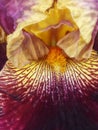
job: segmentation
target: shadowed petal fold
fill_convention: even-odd
[[[6,40],[6,35],[2,27],[0,25],[0,43],[4,43]]]

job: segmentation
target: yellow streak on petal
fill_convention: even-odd
[[[52,65],[53,70],[56,72],[65,72],[66,70],[66,57],[62,50],[63,49],[61,49],[57,47],[51,47],[47,57],[46,56],[46,61],[51,67]]]

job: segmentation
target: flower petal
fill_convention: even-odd
[[[58,8],[62,9],[63,8],[67,7],[71,12],[71,14],[73,18],[73,19],[78,27],[80,32],[80,40],[78,42],[78,46],[76,46],[80,49],[81,47],[80,54],[76,56],[76,57],[80,57],[78,56],[81,55],[81,58],[88,58],[88,56],[90,56],[92,48],[94,44],[94,40],[98,29],[98,1],[94,0],[79,0],[81,1],[75,0],[66,0],[66,2],[63,0],[58,0]],[[72,50],[75,51],[77,51],[77,47],[76,50]],[[81,54],[82,51],[82,56]],[[69,56],[70,58],[70,53]],[[65,43],[66,45],[66,42]]]
[[[76,54],[80,52],[79,51],[78,45],[80,33],[78,29],[77,31],[74,31],[69,33],[58,42],[57,45],[58,46],[61,48],[62,48],[62,51],[63,49],[65,53],[69,56],[70,56],[70,58],[78,57],[76,56],[80,54]],[[75,52],[76,47],[77,49]]]
[[[43,61],[35,62],[20,69],[18,69],[15,67],[8,61],[6,65],[1,72],[0,77],[0,127],[2,130],[9,129],[24,129],[33,130],[31,129],[38,130],[46,129],[53,130],[63,130],[67,129],[69,130],[74,128],[76,130],[82,129],[86,130],[91,128],[93,130],[98,130],[98,100],[94,97],[98,89],[98,55],[93,51],[91,57],[87,60],[79,62],[68,59],[67,61],[66,72],[57,74],[52,68],[51,65],[47,64],[43,59]]]
[[[27,0],[29,1],[23,0],[8,0],[10,1],[5,0],[1,0],[0,3],[0,18],[1,16],[0,24],[4,29],[6,33],[10,34],[11,33],[14,31],[18,23],[27,19],[33,15],[34,11],[33,6],[36,10],[36,12],[43,11],[44,11],[52,5],[53,1],[54,0],[47,0],[47,5],[46,2],[43,0]]]
[[[64,37],[66,34],[67,33],[75,30],[78,29],[73,20],[70,14],[70,12],[67,8],[63,9],[58,9],[56,6],[52,8],[47,12],[46,11],[46,15],[47,17],[43,20],[35,24],[30,24],[32,25],[27,26],[24,28],[25,30],[34,34],[39,38],[43,40],[45,44],[50,45],[54,42],[55,42],[55,45],[60,39],[60,38]]]
[[[10,47],[9,45],[7,46],[8,52],[7,50],[7,55],[10,61],[14,63],[13,64],[17,67],[21,67],[32,62],[33,60],[37,60],[43,58],[48,54],[49,50],[47,46],[42,42],[44,41],[42,41],[35,36],[33,35],[28,34],[28,33],[24,31],[22,32],[18,32],[16,36],[15,34],[15,39],[13,34],[13,36],[14,40],[12,41],[10,41]]]
[[[12,41],[14,44],[14,40],[19,42],[19,40],[17,36],[19,36],[23,28],[24,29],[29,33],[32,33],[42,40],[44,40],[42,41],[48,45],[53,44],[54,44],[54,38],[56,43],[57,41],[63,39],[63,44],[62,42],[60,46],[60,42],[59,41],[59,45],[64,51],[70,58],[72,57],[76,59],[80,60],[82,59],[89,58],[91,53],[92,47],[93,49],[94,40],[97,30],[98,10],[96,6],[97,2],[94,0],[94,3],[92,0],[88,2],[90,3],[86,7],[88,0],[84,1],[85,0],[81,1],[81,5],[77,0],[72,0],[66,1],[60,0],[56,2],[57,4],[53,7],[52,8],[53,1],[48,1],[47,6],[44,5],[46,4],[41,2],[44,0],[35,2],[35,5],[31,7],[28,11],[26,10],[23,11],[22,17],[18,18],[17,21],[18,25],[15,32],[12,34],[7,38],[8,44],[8,48],[15,47],[13,46],[12,45]],[[64,40],[65,38],[68,31],[71,32],[76,30],[79,31],[79,38],[78,38],[76,43],[74,43],[74,39],[72,40],[70,41],[72,46],[70,46],[71,47],[71,51],[68,51],[69,49],[69,45],[68,47],[65,39],[65,43]],[[66,26],[62,24],[61,24],[63,20],[65,20]],[[8,53],[8,58],[10,54],[10,50],[7,49]],[[75,47],[77,42],[77,48],[74,50]],[[72,52],[74,52],[76,53],[72,56]],[[71,23],[72,25],[69,26],[68,23]],[[69,40],[70,38],[73,39],[72,38],[69,34]],[[55,19],[53,20],[49,20],[53,18],[54,17]],[[68,10],[66,11],[64,13],[64,10]],[[46,12],[48,9],[48,13]],[[63,45],[64,48],[61,47]],[[76,34],[73,35],[77,35],[77,32]],[[68,15],[65,14],[67,13]],[[59,24],[59,29],[58,27]],[[23,43],[18,43],[21,44]],[[51,33],[51,37],[50,35]]]
[[[16,27],[16,30],[11,34],[7,37],[7,44],[8,42],[7,49],[8,59],[10,56],[12,60],[12,56],[15,64],[16,62],[18,66],[20,66],[21,56],[23,56],[23,64],[22,62],[21,66],[27,63],[29,63],[31,59],[32,51],[28,52],[30,57],[29,58],[29,62],[28,61],[26,57],[24,55],[25,52],[22,51],[26,49],[24,49],[20,47],[25,46],[23,42],[26,38],[22,31],[23,30],[25,26],[27,26],[31,24],[34,24],[40,21],[41,21],[46,18],[46,16],[45,11],[49,8],[50,8],[53,3],[53,0],[49,0],[46,2],[42,0],[32,1],[33,0],[25,1],[27,0],[22,0],[18,2],[17,0],[14,2],[14,6],[12,3],[13,3],[13,0],[8,1],[10,2],[5,1],[4,3],[2,0],[1,4],[5,11],[4,5],[5,3],[5,8],[7,5],[6,11],[7,9],[7,15],[11,17],[14,21],[14,30]],[[40,45],[43,42],[39,43],[39,47],[41,47],[42,50],[39,50],[42,54],[38,53],[40,54],[35,53],[38,55],[40,55],[39,58],[44,56],[44,53],[46,51],[47,54],[48,49],[45,49],[46,48],[44,44]],[[29,48],[31,44],[29,43],[27,44],[29,44],[27,48]],[[36,59],[38,59],[34,56],[32,60]],[[19,53],[15,53],[18,51],[21,54],[17,55]],[[15,10],[15,14],[14,15],[13,10]],[[42,47],[43,48],[46,50],[44,51],[43,51]],[[14,50],[16,51],[13,53],[11,52],[14,51]],[[10,33],[11,33],[10,30],[8,30],[9,32]],[[4,21],[7,22],[7,21],[8,20]],[[6,28],[7,31],[8,28]],[[41,41],[40,38],[39,41]],[[18,49],[17,48],[19,49],[17,50],[14,49]],[[11,55],[14,54],[13,56]],[[47,2],[47,6],[46,4]],[[4,27],[6,27],[5,25]],[[38,45],[37,48],[38,49]],[[16,60],[14,59],[16,58]],[[5,18],[5,15],[4,16]],[[7,23],[6,24],[7,26]],[[14,57],[15,55],[15,58]]]
[[[64,8],[66,7],[70,9],[72,15],[74,20],[78,26],[80,30],[81,34],[81,35],[86,42],[88,43],[90,42],[92,37],[92,33],[96,24],[96,23],[98,19],[98,2],[95,0],[79,0],[81,1],[75,0],[67,0],[66,3],[67,4],[64,4],[64,0],[59,0],[58,3],[58,7],[60,8]]]
[[[20,20],[20,22],[17,27],[15,31],[7,37],[8,46],[7,47],[7,53],[8,59],[12,58],[12,56],[14,60],[15,58],[18,64],[19,59],[17,59],[17,54],[18,54],[17,52],[14,56],[12,52],[11,54],[11,50],[15,50],[16,52],[16,46],[19,45],[18,48],[20,45],[20,50],[23,43],[24,44],[22,41],[26,38],[22,36],[21,37],[22,30],[26,30],[27,32],[32,34],[36,36],[39,40],[40,41],[42,40],[44,44],[43,45],[45,44],[49,46],[49,47],[54,44],[55,46],[56,44],[56,42],[60,40],[65,34],[74,30],[77,30],[77,27],[74,22],[72,18],[68,9],[60,10],[59,11],[56,7],[52,9],[50,9],[50,11],[42,13],[33,13],[33,15],[29,15],[31,16],[27,19],[23,21]],[[55,19],[51,21],[48,21],[53,18],[54,16],[55,18]],[[64,14],[67,13],[68,13],[68,15]],[[44,50],[40,50],[40,52],[42,51]],[[28,52],[31,53],[31,52],[32,51]],[[32,60],[34,60],[33,57]],[[37,8],[36,5],[35,7]],[[31,55],[33,54],[28,54]],[[40,57],[42,57],[41,55]],[[21,59],[20,60],[21,62]]]

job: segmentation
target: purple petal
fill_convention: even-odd
[[[11,33],[14,29],[14,22],[11,16],[7,15],[7,10],[3,7],[0,5],[0,24],[4,30],[7,34]]]
[[[4,29],[7,34],[8,34],[13,32],[17,24],[17,19],[21,17],[22,17],[24,10],[29,10],[30,7],[34,4],[34,0],[31,1],[31,0],[28,1],[28,4],[25,5],[26,0],[8,0],[10,1],[6,0],[1,0],[0,3],[0,15],[1,21],[0,19],[0,24]]]
[[[67,60],[66,72],[58,74],[54,71],[52,67],[43,60],[42,62],[32,62],[32,64],[26,66],[21,69],[15,68],[12,64],[8,62],[2,71],[0,75],[0,130],[10,130],[8,129],[16,130],[45,130],[43,129],[50,130],[98,130],[98,55],[93,51],[90,58],[84,62],[77,62],[70,59]]]

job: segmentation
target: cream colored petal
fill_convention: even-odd
[[[21,68],[21,67],[26,65],[30,63],[34,60],[37,60],[43,58],[46,54],[47,56],[48,51],[49,51],[46,45],[39,39],[33,35],[28,34],[28,33],[20,31],[22,32],[18,33],[17,32],[17,36],[16,34],[12,41],[11,42],[11,38],[9,42],[10,44],[7,45],[7,51],[8,49],[7,54],[8,58],[16,67]]]
[[[33,60],[35,60],[42,57],[47,54],[48,50],[48,49],[43,43],[40,39],[34,40],[36,39],[31,39],[31,37],[28,37],[28,41],[27,41],[26,45],[24,45],[24,41],[26,38],[22,31],[22,29],[31,24],[34,24],[39,22],[46,18],[46,15],[44,11],[51,7],[51,6],[53,2],[52,0],[48,0],[47,6],[43,7],[43,3],[39,3],[44,1],[40,0],[42,1],[37,0],[35,6],[34,5],[28,10],[24,10],[23,15],[22,17],[17,20],[18,25],[15,31],[7,37],[7,55],[8,59],[12,61],[17,67],[20,67],[25,65],[29,63]],[[39,49],[40,47],[40,51],[38,51]],[[28,5],[28,2],[27,3]],[[34,48],[35,47],[37,48]]]
[[[75,31],[69,33],[64,37],[60,40],[58,41],[57,46],[61,48],[65,53],[65,55],[66,53],[68,57],[77,59],[78,60],[86,59],[90,57],[92,48],[93,46],[94,40],[93,40],[88,44],[85,43],[85,42],[80,35],[80,34],[79,30]]]
[[[78,46],[80,34],[79,30],[75,31],[69,33],[64,37],[57,43],[57,46],[64,50],[65,53],[71,58],[75,58],[78,54],[79,53],[78,50]]]
[[[46,18],[43,16],[47,15],[45,14],[46,10],[47,10],[52,6],[53,2],[53,0],[46,0],[48,1],[41,0],[37,0],[33,2],[35,3],[31,5],[33,6],[29,6],[31,7],[27,9],[24,9],[22,16],[18,19],[17,20],[18,25],[19,24],[23,22],[23,23],[27,23],[28,21],[28,26],[31,22],[32,24],[36,22],[36,20],[40,21],[43,19],[38,15],[42,15],[42,17]],[[27,4],[28,6],[28,1],[25,1],[24,6],[26,7]],[[33,3],[31,1],[33,0],[29,0],[29,3]]]
[[[77,45],[77,48],[74,47],[76,47],[76,43],[71,42],[74,44],[71,48],[73,48],[71,52],[69,51],[68,56],[70,57],[72,55],[70,54],[69,53],[76,51],[74,52],[78,52],[75,58],[79,57],[77,58],[79,59],[84,58],[88,58],[90,56],[92,48],[94,43],[94,39],[96,34],[96,30],[98,30],[98,24],[97,26],[98,16],[98,1],[94,0],[66,0],[66,3],[65,0],[58,0],[58,8],[63,8],[67,7],[70,11],[74,21],[75,21],[76,24],[79,28],[80,33],[80,37]],[[70,46],[66,46],[67,47],[63,49],[65,50],[69,50]],[[63,46],[65,46],[64,44]]]
[[[64,36],[58,43],[58,46],[62,48],[66,54],[70,57],[73,57],[77,59],[88,58],[90,55],[93,45],[94,42],[93,41],[94,39],[93,34],[96,22],[98,17],[97,10],[94,3],[91,1],[90,0],[88,7],[87,5],[87,1],[89,0],[83,1],[85,0],[80,0],[80,4],[78,0],[58,0],[57,6],[55,6],[50,10],[53,10],[58,11],[67,9],[69,13],[69,14],[65,12],[63,12],[62,16],[63,16],[65,14],[68,18],[66,19],[70,20],[69,18],[69,15],[72,19],[71,22],[75,24],[76,29],[72,30],[74,31],[70,33],[69,34]],[[17,46],[20,47],[23,45],[23,41],[25,38],[23,34],[21,34],[23,29],[29,26],[31,29],[32,25],[38,24],[36,23],[43,23],[42,21],[46,22],[47,23],[47,20],[46,20],[49,14],[45,11],[47,10],[52,6],[53,2],[52,0],[49,0],[46,2],[42,0],[39,1],[36,1],[36,4],[29,8],[31,9],[28,10],[24,10],[23,15],[22,17],[17,20],[18,25],[14,33],[13,33],[7,37],[8,44],[7,51],[7,55],[9,59],[15,56],[12,52],[11,50],[15,51],[16,53],[17,47]],[[54,15],[53,14],[51,19],[48,19],[51,21],[52,18],[54,19]],[[57,16],[56,14],[55,19],[58,19],[58,15]],[[76,30],[78,30],[80,34],[78,35],[76,34],[78,34]],[[57,21],[56,21],[55,25],[56,24],[61,21]],[[62,17],[61,18],[60,20],[62,20],[64,18]],[[23,51],[19,51],[19,53],[21,52]],[[37,59],[35,58],[33,57],[33,59]],[[28,28],[27,31],[29,32]],[[39,30],[36,31],[40,31],[40,28]],[[42,24],[40,25],[44,26]],[[42,38],[40,37],[39,37],[40,39]],[[45,22],[44,24],[46,25]],[[51,26],[50,24],[48,25]],[[43,37],[42,40],[44,39]],[[22,49],[21,47],[20,50]],[[78,29],[79,27],[79,31]],[[45,39],[47,39],[46,37]],[[71,41],[70,39],[71,37]],[[56,7],[58,8],[55,8]],[[56,9],[58,10],[55,10]],[[46,27],[47,29],[47,26]],[[34,35],[34,32],[33,33]]]
[[[46,14],[47,14],[47,17],[43,20],[42,21],[35,24],[32,24],[24,28],[26,31],[34,34],[41,39],[48,45],[50,45],[54,42],[55,43],[67,33],[65,32],[69,32],[75,30],[77,30],[78,29],[72,18],[70,14],[70,11],[69,10],[65,8],[66,9],[57,9],[56,5],[55,7],[50,9]]]
[[[36,3],[35,7],[33,8],[36,10],[40,10],[38,11],[44,12],[50,8],[51,8],[53,3],[54,3],[54,0],[45,0],[47,1],[43,0],[37,0]]]
[[[31,40],[29,39],[27,43],[27,48],[32,48],[34,47],[31,47],[31,43],[32,41],[32,45],[36,46],[39,45],[37,46],[39,47],[34,49],[36,49],[40,48],[40,53],[36,50],[32,52],[33,51],[28,51],[27,56],[26,55],[25,51],[26,47],[25,49],[23,49],[25,37],[23,34],[22,29],[23,29],[29,25],[32,25],[29,27],[31,27],[37,23],[40,23],[40,21],[44,21],[48,16],[48,14],[44,12],[45,13],[37,12],[37,10],[32,14],[34,15],[29,15],[31,16],[27,19],[19,23],[15,31],[7,37],[7,43],[8,41],[7,50],[7,56],[9,60],[11,59],[14,63],[15,65],[20,67],[27,64],[27,63],[31,62],[31,60],[37,60],[37,59],[42,57],[47,54],[48,50],[48,49],[40,39],[39,40],[37,38],[37,41],[39,41],[38,45],[36,42],[36,41]],[[58,19],[55,21],[57,25],[58,23],[59,25],[59,21],[63,19],[58,18],[60,17],[63,18],[64,17],[61,17],[63,15],[65,16],[65,15],[63,12],[65,11],[61,10],[61,15],[54,19]],[[72,23],[73,23],[72,18],[69,17],[71,16],[66,16],[67,18],[67,20],[70,20],[70,18]],[[29,54],[29,56],[33,55],[33,56],[29,58],[27,58]],[[52,14],[54,17],[54,14],[53,14],[55,11],[54,9]],[[48,27],[48,26],[47,24],[46,28],[42,28],[45,29]],[[46,19],[46,24],[48,23]],[[53,25],[49,24],[49,26],[51,26]],[[59,15],[56,13],[57,15],[55,17]],[[53,23],[52,24],[55,22],[52,20]],[[34,31],[33,34],[35,34]],[[51,19],[53,18],[52,16]],[[76,27],[75,24],[74,26]],[[37,30],[38,31],[41,29]],[[41,53],[43,52],[44,54]],[[22,56],[22,61],[21,59]],[[57,11],[58,11],[57,9],[56,12]],[[48,22],[50,23],[52,22]],[[30,59],[28,60],[26,59]],[[29,34],[29,31],[28,32]],[[30,47],[29,45],[30,44]],[[25,56],[24,54],[25,53]],[[32,54],[33,53],[35,54]],[[38,53],[40,54],[37,54]],[[37,55],[39,56],[36,56]]]
[[[98,19],[98,7],[95,6],[98,5],[98,2],[94,1],[96,0],[66,0],[66,3],[65,0],[58,0],[58,8],[64,8],[66,7],[70,9],[71,13],[71,14],[73,18],[80,30],[81,35],[87,44],[88,43],[90,42],[92,38],[92,34],[94,30],[96,23]]]

